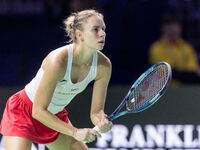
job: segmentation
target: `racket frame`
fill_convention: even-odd
[[[135,113],[140,112],[146,109],[155,103],[165,92],[170,82],[172,77],[172,73],[171,68],[169,64],[165,62],[160,62],[152,66],[141,75],[135,82],[130,89],[128,93],[125,97],[121,103],[115,110],[108,118],[109,121],[111,121],[115,119],[128,113]],[[130,97],[132,94],[132,93],[134,90],[141,82],[149,73],[150,72],[160,65],[166,65],[168,69],[169,73],[168,72],[169,76],[169,77],[167,81],[165,86],[163,86],[163,89],[151,100],[144,105],[134,110],[128,110],[128,109],[124,111],[120,112],[119,112],[124,105],[125,105],[127,101]]]

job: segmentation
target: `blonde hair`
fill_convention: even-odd
[[[75,33],[77,29],[81,31],[83,31],[83,25],[88,19],[89,18],[96,15],[97,16],[101,17],[102,19],[103,17],[103,15],[95,10],[91,9],[92,10],[85,10],[78,12],[72,13],[68,18],[64,20],[65,28],[66,32],[70,39],[69,42],[73,42],[76,41],[76,37]]]

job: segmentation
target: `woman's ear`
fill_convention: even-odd
[[[82,31],[78,30],[77,29],[75,33],[76,37],[76,38],[78,41],[82,41],[83,42],[84,41],[82,35]]]

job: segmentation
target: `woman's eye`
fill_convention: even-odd
[[[95,28],[94,31],[98,32],[98,30],[99,29]]]

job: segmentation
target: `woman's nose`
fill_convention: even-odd
[[[101,37],[106,35],[105,31],[103,29],[102,31],[101,29],[100,34]]]

